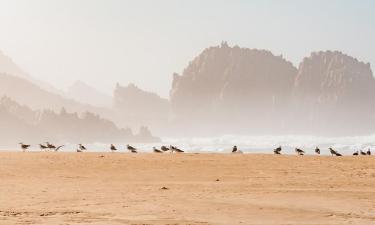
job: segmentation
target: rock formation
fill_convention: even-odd
[[[294,106],[293,111],[299,122],[299,126],[300,130],[308,128],[317,132],[320,130],[329,130],[338,134],[353,133],[359,134],[364,133],[369,133],[372,129],[375,116],[375,80],[371,71],[370,64],[361,62],[354,58],[337,51],[328,51],[322,52],[312,53],[310,57],[305,58],[299,67],[298,73],[295,81],[293,102]]]
[[[268,127],[274,122],[281,123],[280,119],[285,113],[285,109],[289,106],[293,85],[297,70],[291,63],[279,56],[275,56],[268,51],[235,47],[229,47],[225,42],[221,46],[211,47],[205,50],[189,64],[181,76],[174,73],[172,88],[170,93],[172,109],[176,124],[181,124],[185,127],[190,125],[194,127],[200,124],[204,125],[198,129],[210,131],[213,127],[217,127],[223,132],[248,132],[255,128],[260,129]],[[214,129],[215,132],[221,131]]]
[[[188,65],[181,75],[174,74],[170,98],[174,125],[177,130],[182,130],[193,135],[199,132],[210,135],[215,134],[239,133],[254,134],[325,134],[336,135],[370,133],[375,119],[375,81],[370,66],[342,53],[329,51],[314,53],[309,57],[304,59],[297,70],[291,63],[285,60],[280,56],[275,56],[268,51],[235,47],[230,47],[224,42],[221,46],[211,47],[205,50]]]

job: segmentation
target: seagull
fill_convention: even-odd
[[[367,155],[367,153],[361,150],[360,149],[360,154],[363,155]]]
[[[112,152],[117,151],[117,148],[112,144],[111,143],[110,149]]]
[[[337,154],[339,153],[337,152],[333,149],[330,147],[329,149],[332,156],[334,155],[339,156]]]
[[[299,155],[304,155],[305,153],[302,149],[296,148],[295,147],[295,152]]]
[[[165,146],[161,146],[161,150],[164,151],[169,151],[170,149],[169,148]]]
[[[280,146],[275,149],[274,150],[274,154],[281,154],[281,150],[282,150],[281,146]]]
[[[127,145],[127,149],[133,153],[137,153],[137,149],[129,145]]]
[[[40,144],[39,145],[41,150],[44,150],[48,148],[46,145]]]
[[[353,156],[358,156],[359,154],[359,152],[357,151],[353,153]]]
[[[318,154],[320,154],[320,150],[317,146],[315,149],[315,153]]]
[[[56,146],[52,144],[51,144],[48,142],[46,142],[46,144],[49,150],[50,149],[56,149]]]
[[[61,145],[55,148],[56,153],[58,150],[59,152],[59,148],[60,150],[63,146],[64,148],[64,145]]]
[[[153,152],[156,153],[163,153],[163,151],[158,149],[155,147],[153,147]]]
[[[169,149],[173,152],[176,148],[175,146],[171,145],[170,145]]]
[[[368,149],[367,154],[367,155],[371,155],[371,153],[370,149]]]
[[[339,153],[330,147],[329,149],[332,156],[334,155],[337,156],[341,156],[343,155]]]
[[[184,151],[176,147],[171,145],[170,148],[172,152],[183,153]]]
[[[87,150],[86,147],[81,144],[79,144],[79,150],[83,151],[86,150]]]
[[[23,144],[22,142],[18,143],[20,144],[23,151],[26,151],[30,146],[31,145]]]
[[[232,153],[236,153],[238,150],[237,146],[235,146],[237,145],[233,146],[232,151]]]

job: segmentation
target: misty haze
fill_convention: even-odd
[[[375,80],[373,69],[375,58],[375,3],[369,0],[357,1],[237,0],[233,1],[113,0],[0,0],[0,158],[0,177],[4,178],[4,185],[0,185],[0,192],[10,194],[0,198],[0,224],[88,224],[311,224],[371,224],[375,222],[374,190],[375,180],[373,150],[375,146]]]

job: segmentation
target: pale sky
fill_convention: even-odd
[[[313,51],[324,50],[339,50],[366,62],[375,63],[375,0],[287,0],[255,0],[251,1],[203,0],[135,0],[131,1],[121,0],[0,0],[0,50],[10,57],[32,76],[46,81],[61,89],[66,88],[76,80],[81,80],[107,93],[111,94],[116,83],[126,84],[132,82],[147,90],[154,91],[165,97],[168,96],[173,72],[181,73],[188,63],[206,47],[220,44],[222,40],[228,41],[229,45],[270,50],[277,55],[281,54],[297,66],[302,59]]]

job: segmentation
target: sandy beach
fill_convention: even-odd
[[[241,224],[375,224],[375,157],[371,156],[361,157],[299,156],[207,154],[159,154],[99,153],[84,153],[0,152],[0,224],[176,224],[180,225],[195,224],[218,224],[222,225]]]

